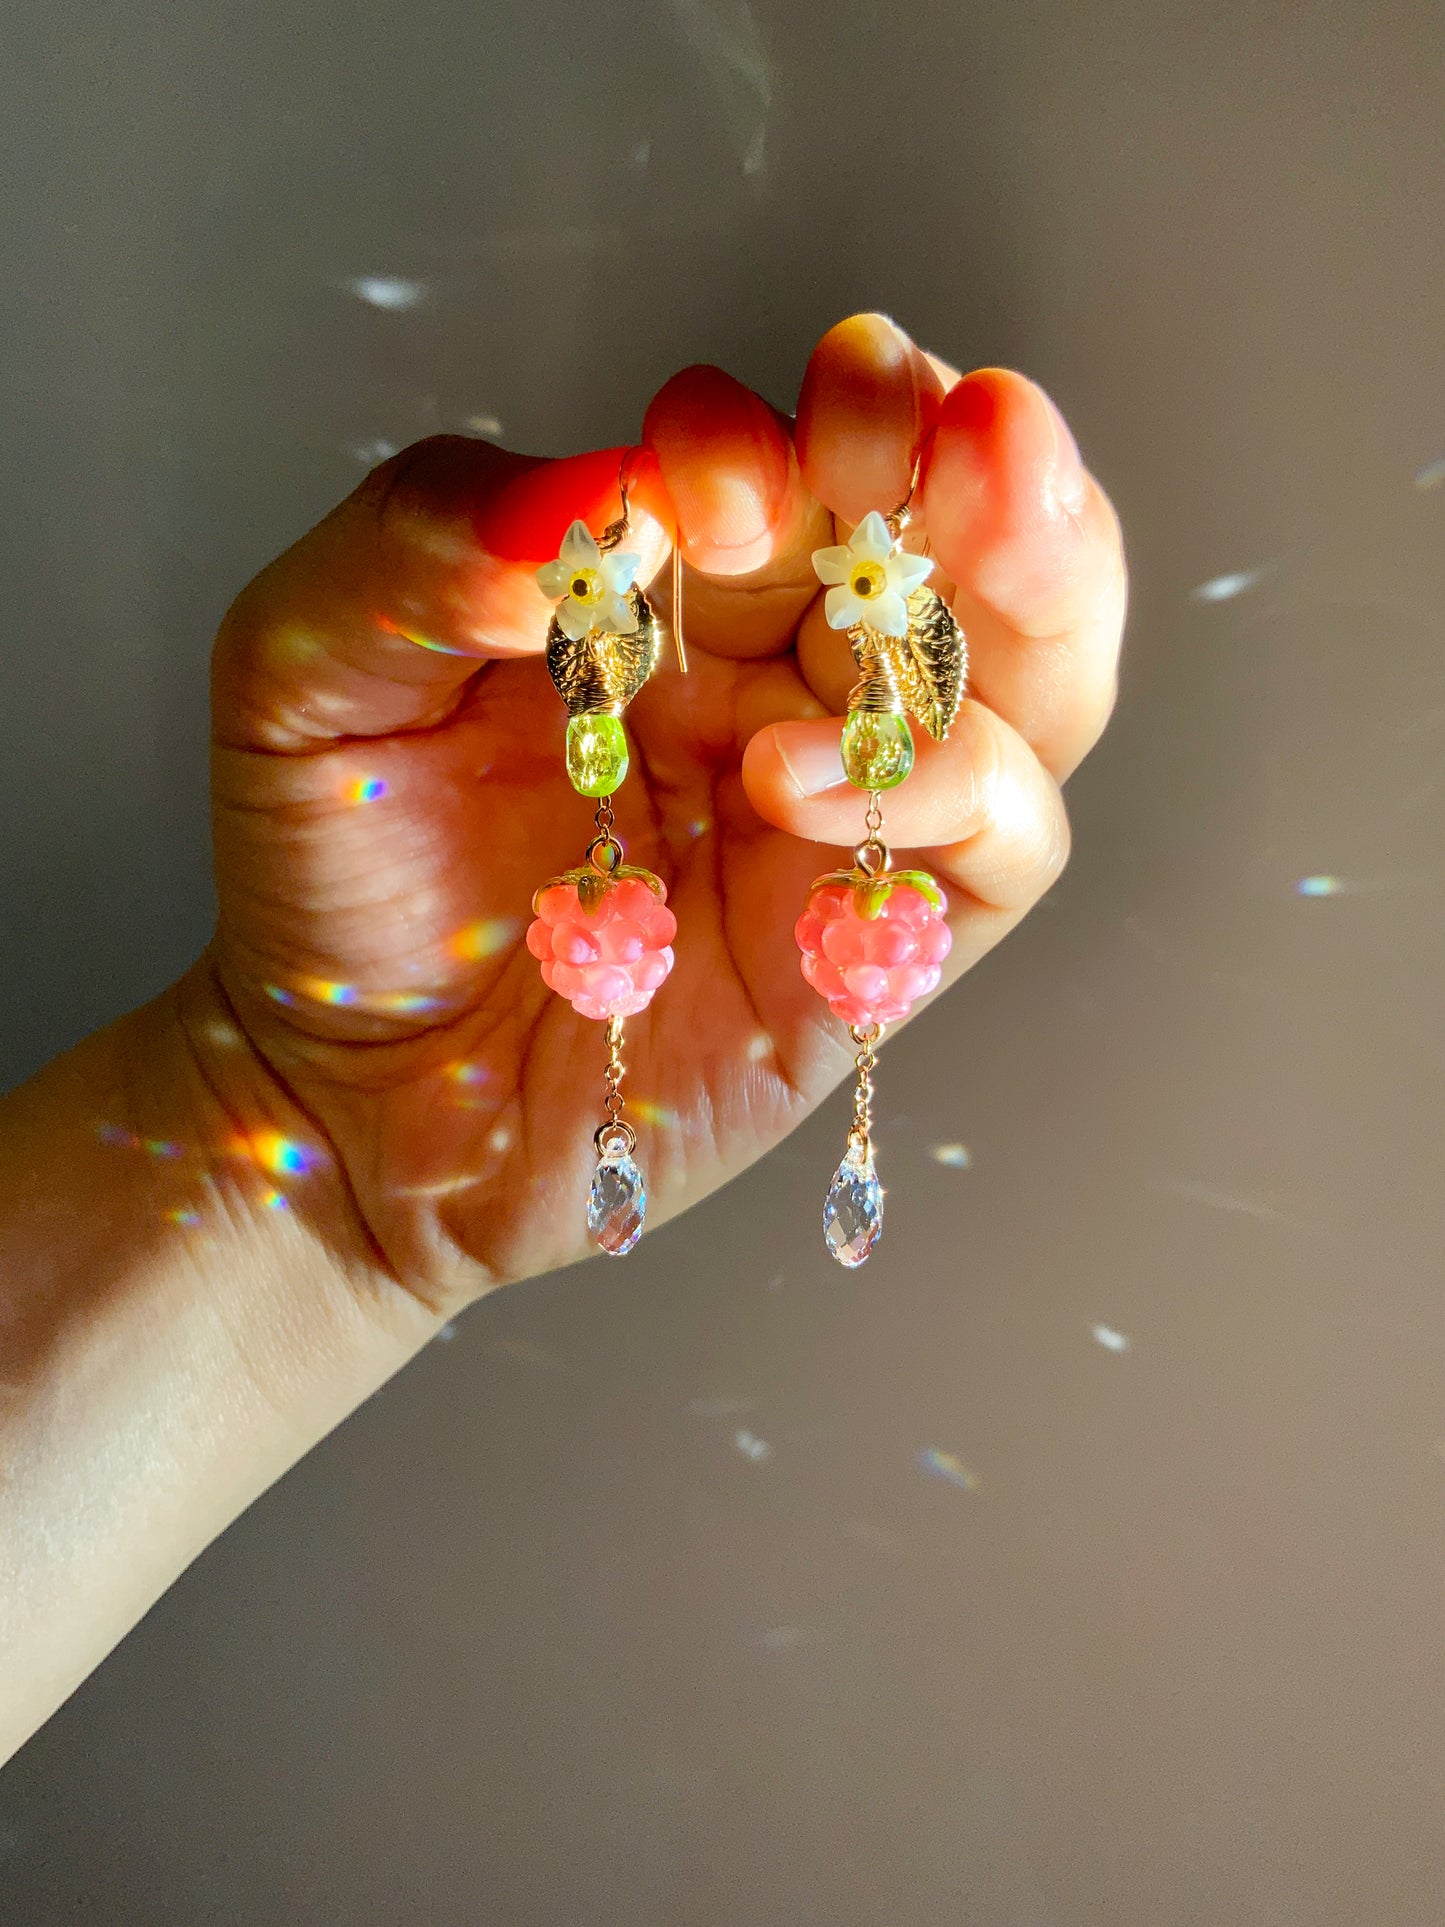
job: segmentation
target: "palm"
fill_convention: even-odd
[[[338,1148],[371,1228],[387,1251],[415,1251],[441,1234],[498,1277],[517,1276],[579,1255],[592,1132],[601,1115],[602,1032],[547,990],[521,940],[536,887],[579,859],[592,832],[591,806],[572,791],[561,768],[564,714],[540,660],[492,664],[473,681],[450,720],[430,730],[344,744],[288,765],[242,763],[216,800],[226,862],[221,948],[228,984],[262,1044]],[[616,809],[628,856],[664,877],[680,924],[675,972],[647,1012],[627,1024],[628,1096],[657,1217],[679,1209],[766,1149],[830,1086],[845,1060],[841,1033],[799,974],[791,927],[822,852],[757,822],[737,774],[745,744],[730,721],[761,700],[776,714],[805,712],[811,699],[792,665],[726,662],[695,651],[688,680],[665,667],[628,713],[635,762]],[[284,918],[265,907],[285,898]]]
[[[218,975],[247,1034],[313,1125],[397,1275],[442,1301],[582,1255],[584,1195],[603,1094],[603,1032],[548,990],[523,942],[534,891],[583,857],[593,823],[563,772],[564,715],[539,656],[547,612],[532,577],[575,514],[597,529],[616,512],[619,450],[544,465],[444,437],[400,456],[250,587],[224,625],[215,664]],[[627,712],[634,765],[615,802],[626,855],[664,878],[679,926],[676,969],[646,1012],[626,1022],[627,1100],[656,1222],[704,1194],[780,1138],[845,1072],[852,1047],[800,974],[791,931],[810,879],[861,834],[862,798],[838,780],[836,716],[853,672],[845,641],[823,625],[809,553],[869,508],[901,498],[925,428],[933,450],[918,494],[930,540],[971,638],[973,690],[945,747],[922,744],[915,775],[888,800],[889,835],[927,861],[951,889],[955,977],[1010,927],[1057,875],[1067,844],[1057,785],[1101,729],[1110,704],[1124,593],[1116,524],[1096,484],[1060,463],[1061,430],[1045,397],[1017,376],[954,377],[872,317],[835,329],[814,354],[795,453],[788,424],[716,371],[690,371],[667,385],[648,412],[653,481],[633,491],[646,580],[664,560],[674,500],[684,521],[691,674],[664,663]],[[988,486],[980,494],[976,383],[992,396]]]

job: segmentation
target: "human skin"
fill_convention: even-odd
[[[540,659],[549,610],[533,579],[575,516],[597,531],[617,513],[621,448],[543,462],[459,438],[434,438],[398,455],[243,591],[221,626],[213,662],[213,793],[219,925],[205,956],[158,1000],[83,1043],[0,1104],[0,1758],[21,1744],[228,1521],[475,1297],[587,1254],[583,1210],[601,1093],[602,1033],[544,987],[522,940],[536,885],[580,859],[592,818],[562,770],[564,715]],[[945,987],[1017,923],[1060,873],[1069,841],[1059,786],[1101,734],[1114,698],[1126,581],[1116,519],[1049,398],[1013,372],[958,374],[879,315],[840,322],[813,350],[793,422],[715,368],[685,369],[657,393],[628,466],[634,537],[650,580],[681,535],[690,673],[664,662],[627,713],[634,765],[615,806],[628,857],[663,876],[679,923],[676,968],[644,1014],[627,1022],[627,1075],[654,1226],[705,1196],[786,1136],[852,1067],[847,1035],[801,976],[791,930],[811,879],[860,837],[861,799],[842,777],[839,720],[855,670],[845,636],[827,629],[810,557],[869,511],[899,504],[921,457],[909,547],[926,541],[970,643],[970,692],[944,745],[920,739],[915,773],[885,800],[887,839],[946,885],[953,940]]]

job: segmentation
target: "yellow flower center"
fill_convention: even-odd
[[[866,560],[855,563],[850,574],[849,585],[852,594],[860,600],[867,600],[875,598],[883,593],[887,584],[886,570],[882,562],[875,560]]]
[[[595,571],[579,567],[574,573],[569,583],[569,595],[573,600],[585,605],[594,605],[602,599],[605,591],[601,576]]]

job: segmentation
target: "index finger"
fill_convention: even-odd
[[[553,460],[527,457],[462,437],[438,436],[413,445],[371,473],[356,491],[244,589],[222,623],[212,664],[213,735],[225,747],[299,753],[344,736],[373,736],[429,726],[448,714],[483,661],[539,652],[544,646],[551,607],[534,580],[537,567],[555,556],[570,521],[581,518],[596,534],[621,512],[620,480],[625,459],[631,526],[627,545],[643,555],[639,581],[648,582],[668,553],[673,519],[655,459],[647,450],[614,448]]]

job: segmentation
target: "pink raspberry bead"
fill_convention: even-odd
[[[944,911],[919,889],[901,880],[893,885],[875,917],[860,915],[853,889],[846,884],[828,884],[814,892],[795,929],[804,977],[843,1022],[860,1029],[901,1021],[916,1000],[936,988],[952,942]]]
[[[640,877],[626,877],[612,883],[595,909],[584,911],[575,882],[556,883],[543,891],[537,902],[537,915],[526,934],[527,949],[540,961],[543,981],[569,1001],[578,1013],[596,1020],[635,1015],[644,1009],[672,969],[676,919],[661,897]]]

